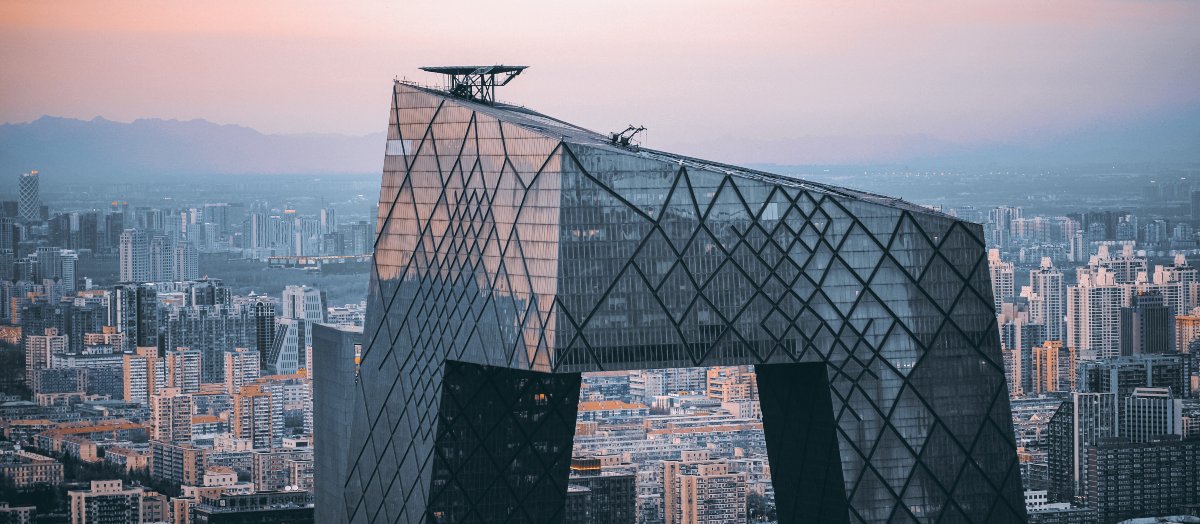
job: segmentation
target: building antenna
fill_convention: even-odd
[[[642,126],[635,126],[631,124],[624,131],[611,133],[611,137],[610,140],[612,144],[627,148],[631,146],[631,142],[636,135],[641,132],[646,131],[646,127]]]

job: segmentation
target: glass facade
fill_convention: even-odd
[[[338,505],[346,522],[548,521],[562,514],[580,371],[759,364],[764,421],[777,498],[782,522],[1020,522],[1026,518],[981,228],[899,200],[656,151],[615,145],[608,137],[517,107],[479,103],[397,81],[390,120],[363,354],[352,407],[329,415],[349,423],[341,498],[317,503]]]

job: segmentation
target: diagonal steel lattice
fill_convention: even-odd
[[[561,505],[578,393],[578,373],[585,371],[750,364],[771,366],[774,386],[762,388],[764,415],[777,496],[782,501],[814,486],[802,473],[839,456],[840,475],[824,474],[818,493],[844,493],[844,501],[821,505],[790,504],[780,515],[797,522],[1023,522],[1025,514],[981,228],[903,201],[656,151],[613,145],[606,137],[519,107],[481,104],[399,82],[394,86],[362,365],[353,407],[332,416],[351,424],[343,499],[324,503],[344,505],[346,522],[541,522],[561,520]],[[820,388],[828,392],[827,409],[805,404]],[[804,391],[788,385],[787,376],[803,377]]]

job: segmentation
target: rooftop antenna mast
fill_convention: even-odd
[[[639,133],[647,129],[643,126],[639,126],[629,125],[624,131],[617,133],[611,133],[611,144],[630,148],[632,139]]]
[[[521,66],[493,65],[491,66],[427,66],[419,69],[429,72],[446,75],[447,79],[447,91],[454,96],[475,100],[490,104],[495,104],[495,87],[507,85],[515,77],[529,66]]]

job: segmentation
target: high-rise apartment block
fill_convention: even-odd
[[[134,354],[123,354],[124,397],[125,401],[148,405],[152,396],[156,395],[158,391],[168,387],[168,373],[165,359],[160,358],[158,354],[158,347],[136,347]]]
[[[188,240],[178,240],[172,236],[157,234],[142,229],[130,228],[121,233],[119,243],[119,274],[121,282],[132,283],[159,282],[168,282],[197,279],[199,275],[198,262],[198,253],[193,243]]]
[[[1031,322],[1044,326],[1044,335],[1046,340],[1064,342],[1066,334],[1066,288],[1062,271],[1054,267],[1050,257],[1043,257],[1039,268],[1030,271],[1030,282],[1028,299]]]
[[[179,393],[187,394],[199,392],[202,381],[202,355],[200,351],[183,347],[166,352],[166,366],[168,387],[176,389]]]
[[[247,348],[238,348],[233,351],[225,352],[224,357],[224,375],[226,392],[230,395],[236,395],[243,386],[249,385],[260,377],[260,362],[258,352]]]
[[[191,439],[191,428],[193,404],[191,395],[185,394],[177,388],[165,388],[150,396],[151,422],[150,439],[158,441],[172,443],[189,443]]]
[[[1004,303],[1012,300],[1015,294],[1015,280],[1014,265],[1010,262],[1002,261],[999,249],[991,249],[988,253],[988,268],[994,295],[994,306],[996,313],[1000,312]]]
[[[746,495],[747,474],[743,472],[730,472],[728,463],[723,460],[708,460],[706,456],[691,459],[663,462],[664,496],[664,515],[666,524],[710,524],[744,522],[747,518]]]
[[[68,347],[68,336],[59,334],[57,328],[46,328],[43,335],[26,335],[25,340],[25,351],[26,379],[27,383],[32,389],[34,378],[38,371],[52,367],[55,358],[65,353]]]
[[[137,283],[150,281],[150,248],[148,236],[142,231],[135,229],[127,229],[120,235],[119,248],[119,277],[122,282]]]
[[[1124,404],[1122,425],[1120,427],[1120,435],[1134,442],[1147,442],[1156,437],[1167,435],[1182,436],[1182,401],[1174,397],[1169,388],[1135,388],[1131,395],[1123,399]]]
[[[275,439],[276,430],[271,395],[256,385],[248,385],[240,388],[233,400],[234,410],[232,416],[232,431],[235,437],[250,440],[255,449],[270,449]]]

